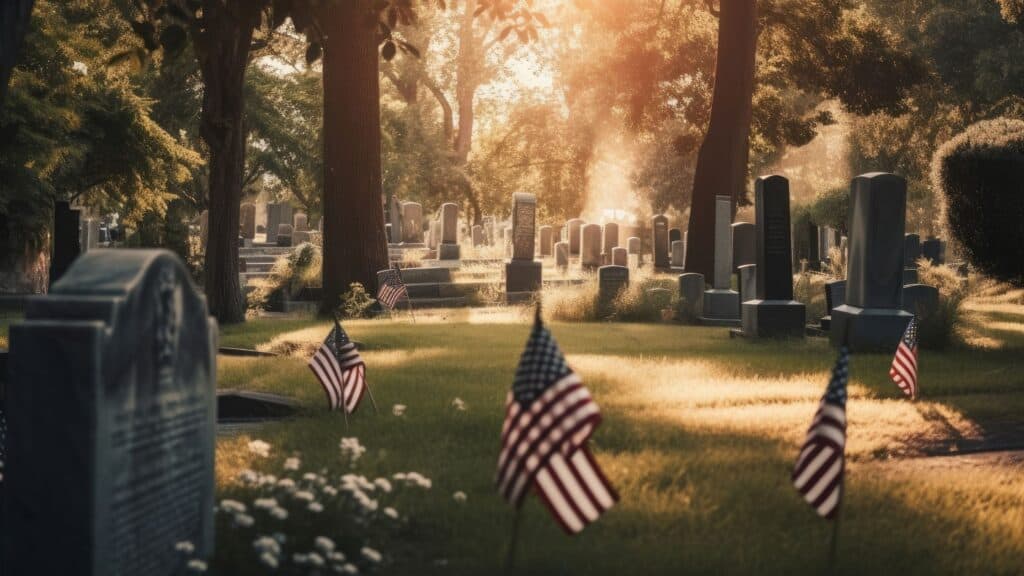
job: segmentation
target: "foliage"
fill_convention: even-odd
[[[950,231],[962,246],[965,257],[981,271],[998,279],[1018,283],[1024,282],[1024,208],[1024,121],[1001,118],[975,124],[937,150],[933,162],[933,184],[943,195],[945,218]]]
[[[543,301],[545,316],[551,320],[581,322],[592,321],[651,322],[662,322],[673,318],[679,305],[677,291],[673,280],[648,276],[642,272],[632,271],[635,276],[627,288],[623,290],[606,306],[600,306],[597,283],[591,279],[579,285],[574,285],[557,288],[545,288]]]
[[[817,325],[820,319],[827,314],[827,304],[825,296],[825,284],[829,280],[828,276],[805,271],[796,275],[794,279],[794,300],[805,304],[806,314],[806,323]]]
[[[305,288],[321,286],[321,250],[310,243],[303,243],[296,247],[289,253],[275,262],[267,278],[260,280],[255,287],[248,295],[248,307],[252,310],[268,310],[280,305],[285,300],[292,298]]]
[[[818,226],[827,226],[839,231],[843,235],[848,235],[848,228],[850,204],[850,193],[848,188],[839,187],[830,189],[818,195],[810,209],[811,220]]]
[[[935,265],[923,257],[919,262],[918,274],[920,283],[937,287],[939,292],[939,299],[937,308],[929,314],[921,315],[919,319],[919,340],[922,348],[942,350],[949,346],[954,340],[964,321],[962,307],[970,293],[968,280],[960,277],[951,266]]]
[[[0,210],[9,215],[16,245],[39,245],[46,237],[53,200],[77,198],[82,204],[118,214],[127,225],[137,225],[148,211],[162,214],[171,197],[164,191],[191,178],[191,174],[202,162],[197,154],[158,125],[151,117],[152,101],[142,94],[136,78],[103,68],[105,57],[118,48],[127,31],[119,19],[112,17],[109,2],[58,2],[40,0],[11,82],[9,97],[0,114]]]
[[[377,301],[369,294],[361,283],[355,282],[350,285],[350,290],[341,295],[341,300],[339,313],[342,318],[367,318],[373,316],[375,307]]]

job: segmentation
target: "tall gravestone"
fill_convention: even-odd
[[[832,313],[831,342],[837,346],[846,343],[851,351],[894,350],[912,316],[901,309],[904,262],[904,241],[906,198],[906,181],[899,176],[885,173],[870,173],[853,178],[850,207],[850,249],[845,304],[835,308]]]
[[[669,231],[669,236],[668,240],[670,247],[672,242],[682,241],[683,237],[682,229],[678,228],[670,228]]]
[[[458,242],[458,205],[454,203],[444,203],[441,208],[440,230],[439,234],[440,238],[440,243],[438,247],[438,258],[441,260],[459,260],[461,256],[460,246]]]
[[[627,249],[624,247],[615,247],[612,251],[612,257],[611,264],[618,266],[623,266],[627,267],[629,266]]]
[[[612,252],[614,248],[619,246],[619,225],[614,222],[607,222],[603,228],[602,257],[605,264],[611,264]]]
[[[754,288],[757,298],[749,299],[743,296],[742,313],[742,330],[744,335],[759,337],[801,337],[805,334],[806,314],[805,305],[793,299],[791,230],[790,219],[789,182],[783,176],[772,175],[758,178],[755,183],[755,258],[756,262]]]
[[[480,225],[474,225],[471,230],[472,242],[474,247],[478,247],[482,246],[485,242],[485,237],[483,227]]]
[[[552,226],[552,230],[550,242],[551,246],[550,250],[550,254],[554,255],[554,245],[562,240],[564,226],[556,224]]]
[[[556,268],[563,273],[567,271],[569,264],[569,247],[568,242],[556,242],[554,246],[555,264]]]
[[[632,268],[638,268],[640,264],[640,260],[642,247],[642,242],[640,237],[634,237],[627,238],[627,246],[629,266]]]
[[[309,231],[308,222],[308,216],[302,212],[294,213],[292,225],[294,231]]]
[[[569,246],[570,256],[579,256],[581,244],[581,231],[584,221],[578,218],[567,220],[566,227],[566,237],[565,239]]]
[[[664,269],[670,268],[670,260],[668,252],[669,248],[668,217],[662,214],[652,216],[652,251],[655,268]]]
[[[409,245],[421,245],[424,243],[423,232],[423,212],[421,204],[414,202],[405,202],[401,204],[402,236],[402,243]]]
[[[271,244],[277,244],[277,236],[280,224],[290,224],[292,221],[292,210],[290,205],[286,203],[272,203],[267,205],[267,214],[266,243]]]
[[[51,285],[61,278],[65,272],[82,251],[80,231],[80,210],[70,208],[70,203],[63,201],[56,201],[54,205],[54,228],[49,276]]]
[[[553,231],[551,226],[546,225],[539,228],[539,255],[542,257],[548,257],[552,255],[552,233]]]
[[[512,249],[512,257],[505,270],[506,280],[506,298],[511,302],[523,298],[522,294],[529,295],[541,289],[542,279],[542,263],[534,260],[535,248],[537,202],[533,194],[518,192],[513,195],[511,239]]]
[[[697,321],[703,312],[703,299],[705,291],[705,280],[703,275],[698,273],[684,273],[678,277],[679,303],[678,314],[681,320],[692,321]]]
[[[684,242],[681,240],[676,240],[671,243],[670,255],[671,267],[677,269],[682,269],[685,262],[685,251]]]
[[[831,327],[831,314],[836,307],[845,304],[846,280],[835,280],[825,284],[826,315],[820,319],[820,326],[822,330],[828,331]]]
[[[757,264],[756,247],[756,228],[755,224],[744,222],[732,223],[733,261],[733,269],[736,270],[742,265],[753,264]]]
[[[11,328],[7,397],[9,436],[4,474],[3,563],[0,573],[13,575],[128,575],[171,576],[182,569],[175,543],[189,540],[200,558],[212,553],[213,537],[216,349],[217,326],[208,316],[205,301],[177,256],[165,250],[102,250],[83,255],[53,287],[49,296],[34,297],[27,302],[24,322]]]
[[[740,316],[740,305],[738,292],[731,289],[731,281],[733,269],[731,220],[732,216],[731,200],[730,196],[716,196],[714,261],[712,289],[706,291],[704,297],[704,313],[703,318],[711,323],[730,324],[738,323]]]
[[[585,224],[581,230],[581,242],[580,263],[582,268],[586,270],[594,270],[602,265],[601,247],[602,239],[602,227],[598,224]]]
[[[401,203],[395,195],[391,195],[388,204],[388,216],[391,227],[391,234],[387,240],[391,243],[400,243],[402,240],[402,234],[403,230],[401,216]]]
[[[920,235],[913,233],[907,233],[904,237],[904,285],[913,284],[917,283],[917,276],[918,260],[921,256],[921,248]]]

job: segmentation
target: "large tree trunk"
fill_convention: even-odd
[[[337,308],[340,294],[348,290],[350,283],[359,281],[369,290],[376,288],[376,272],[389,266],[382,196],[379,63],[377,29],[367,23],[372,7],[371,0],[348,0],[331,3],[326,10],[323,71],[324,105],[323,278],[322,313],[331,313]]]
[[[4,0],[0,5],[0,105],[4,102],[11,73],[17,61],[19,49],[29,26],[34,0]]]
[[[258,3],[244,0],[205,0],[203,4],[204,30],[200,58],[202,75],[205,86],[201,125],[202,136],[209,148],[209,230],[205,256],[205,291],[210,312],[222,324],[243,322],[246,316],[239,279],[238,245],[245,148],[244,111],[244,81],[253,33],[259,23],[260,15]]]
[[[747,180],[747,169],[757,37],[757,11],[756,0],[721,0],[720,6],[717,62],[711,116],[708,130],[699,152],[693,188],[688,234],[688,245],[685,267],[687,271],[700,273],[710,280],[714,267],[714,251],[715,195],[731,195],[734,214],[737,200],[743,195]]]

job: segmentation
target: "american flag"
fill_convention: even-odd
[[[390,310],[394,310],[396,304],[404,298],[408,298],[408,292],[406,286],[402,280],[399,269],[395,268],[389,268],[379,280],[379,287],[377,296],[377,300],[384,305]]]
[[[339,323],[335,319],[335,325],[321,346],[309,361],[309,366],[325,390],[330,410],[344,409],[348,415],[354,412],[367,389],[365,377],[365,365],[355,346]]]
[[[889,372],[890,376],[903,392],[912,398],[916,398],[918,389],[917,367],[918,353],[918,323],[916,317],[911,319],[897,349]]]
[[[619,498],[585,444],[601,420],[600,411],[580,379],[568,366],[556,342],[542,322],[538,311],[534,327],[519,364],[511,392],[508,397],[496,477],[496,482],[501,495],[512,505],[519,508],[529,488],[534,487],[562,528],[569,534],[576,534],[614,505]]]
[[[808,432],[792,475],[794,486],[820,516],[831,519],[835,516],[841,502],[845,463],[846,417],[847,384],[849,376],[849,354],[847,348],[843,346],[833,371],[828,387]]]

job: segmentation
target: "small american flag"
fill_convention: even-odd
[[[512,389],[508,396],[496,477],[496,483],[501,494],[512,506],[519,507],[529,489],[533,487],[562,527],[569,534],[578,533],[588,524],[596,520],[618,500],[618,496],[585,445],[601,419],[599,409],[580,379],[568,366],[556,342],[541,320],[539,310],[534,327],[519,364]]]
[[[354,412],[367,389],[365,377],[365,365],[355,346],[339,323],[335,319],[335,325],[321,346],[309,361],[309,366],[325,390],[330,410],[344,409],[348,415]]]
[[[911,319],[904,334],[899,343],[889,373],[891,378],[904,393],[912,398],[916,398],[918,390],[917,365],[918,355],[918,323],[916,317]]]
[[[399,269],[395,268],[389,268],[384,274],[380,282],[377,296],[377,300],[390,310],[394,310],[396,304],[404,298],[408,298],[408,292],[406,286],[402,280]]]
[[[849,376],[849,354],[847,348],[843,346],[833,371],[828,387],[808,432],[791,478],[797,490],[820,516],[830,519],[835,517],[841,500],[845,466],[846,418],[847,384]]]

